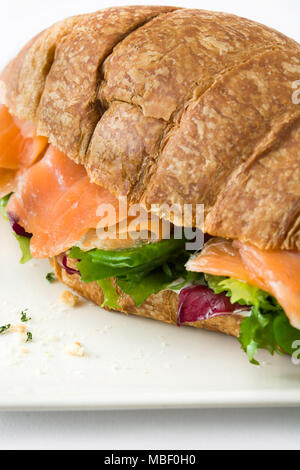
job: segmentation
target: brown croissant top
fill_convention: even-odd
[[[295,84],[300,78],[300,47],[296,42],[273,30],[249,20],[221,13],[163,7],[128,7],[110,9],[65,20],[34,38],[6,68],[1,75],[2,98],[16,117],[35,121],[40,135],[44,136],[70,158],[85,165],[92,181],[104,186],[117,196],[127,196],[131,202],[140,202],[149,209],[152,204],[157,204],[156,212],[166,218],[162,205],[205,204],[204,230],[212,235],[249,242],[263,249],[300,250],[300,107],[292,99]]]

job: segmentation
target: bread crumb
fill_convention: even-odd
[[[79,304],[80,298],[76,295],[69,291],[64,291],[61,296],[61,300],[66,304],[69,306],[74,308],[75,307]]]
[[[21,350],[23,354],[29,354],[29,350],[25,348],[21,348],[23,349]]]
[[[75,344],[69,345],[65,348],[65,352],[69,355],[73,356],[82,357],[85,355],[85,351],[84,348],[81,343],[77,342]]]
[[[26,326],[21,324],[17,324],[15,325],[11,325],[10,330],[11,332],[15,333],[19,333],[24,334],[26,331]]]

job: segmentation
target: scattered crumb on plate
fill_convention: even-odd
[[[80,298],[76,295],[69,291],[64,291],[61,296],[61,300],[67,305],[74,308],[75,307],[79,304],[80,300]]]
[[[82,357],[85,355],[85,351],[84,348],[81,343],[77,342],[76,343],[66,346],[65,351],[68,355],[80,357]]]
[[[17,324],[15,325],[11,325],[10,330],[11,332],[16,333],[20,333],[22,334],[26,332],[26,326],[21,324]]]

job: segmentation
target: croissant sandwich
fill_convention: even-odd
[[[300,45],[276,31],[251,21],[224,13],[155,6],[134,6],[109,9],[64,20],[33,38],[0,75],[0,192],[2,213],[10,223],[23,251],[22,263],[32,258],[48,258],[58,279],[82,295],[107,309],[159,320],[180,326],[187,325],[225,333],[236,337],[254,365],[258,349],[293,355],[300,341]]]

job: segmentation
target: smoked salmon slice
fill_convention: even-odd
[[[34,163],[42,154],[47,145],[47,138],[36,136],[35,126],[31,123],[25,122],[11,116],[6,106],[0,104],[0,198],[12,192],[16,189],[18,179],[20,172]]]
[[[14,191],[16,188],[18,175],[18,171],[16,170],[9,170],[0,168],[0,199]]]
[[[188,270],[192,271],[201,272],[218,276],[226,276],[247,281],[250,282],[250,277],[242,262],[239,250],[234,247],[231,241],[229,241],[222,239],[215,238],[206,243],[199,255],[191,259],[188,264]]]
[[[267,292],[275,297],[284,310],[294,328],[300,329],[300,253],[284,251],[263,251],[251,245],[219,239],[212,239],[204,248],[200,254],[190,260],[187,265],[187,269],[191,271],[222,276],[228,276],[246,282]]]
[[[245,245],[238,242],[233,242],[239,250],[245,267],[250,272],[253,279],[255,278],[257,286],[273,295],[284,309],[292,325],[296,328],[300,330],[300,253],[285,251],[262,251],[250,245]]]
[[[84,167],[76,164],[53,146],[49,146],[43,158],[24,173],[20,178],[17,190],[10,199],[6,210],[11,220],[15,220],[20,225],[29,233],[33,234],[31,241],[31,253],[34,258],[42,258],[51,257],[61,254],[78,242],[89,229],[98,227],[102,219],[107,220],[107,214],[102,211],[99,217],[96,212],[104,203],[114,207],[116,212],[118,208],[118,200],[107,190],[97,185],[90,183],[88,176]]]
[[[18,169],[31,166],[41,154],[47,146],[47,138],[36,136],[36,132],[34,124],[22,121],[12,116],[4,105],[0,105],[0,167],[11,170],[18,170]]]

